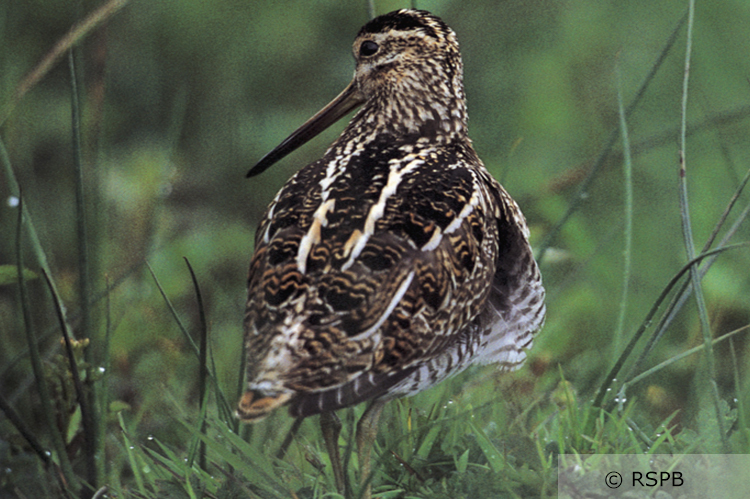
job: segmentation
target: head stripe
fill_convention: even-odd
[[[367,23],[360,31],[358,35],[381,33],[392,30],[401,31],[407,31],[420,29],[425,32],[428,36],[438,39],[439,38],[434,25],[429,24],[425,22],[425,18],[432,21],[444,30],[448,29],[443,22],[433,16],[428,11],[404,10],[400,10],[376,18]]]

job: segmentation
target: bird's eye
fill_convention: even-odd
[[[369,40],[365,40],[360,46],[359,52],[361,56],[372,56],[378,51],[379,47],[376,42]]]

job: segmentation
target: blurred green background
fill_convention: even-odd
[[[81,84],[84,180],[91,265],[91,359],[110,360],[103,388],[110,401],[123,401],[137,439],[151,435],[180,446],[181,430],[174,420],[197,414],[197,362],[144,264],[147,260],[189,331],[196,335],[199,320],[194,291],[183,257],[193,265],[203,292],[219,382],[227,394],[235,394],[240,367],[245,281],[255,227],[267,204],[291,173],[319,157],[345,124],[341,122],[261,176],[247,181],[243,176],[255,162],[345,87],[354,71],[350,43],[369,15],[366,1],[286,1],[186,0],[163,2],[134,0],[83,40],[76,55]],[[580,193],[580,186],[618,128],[618,84],[626,105],[632,101],[685,12],[688,2],[581,0],[421,1],[415,4],[442,17],[457,33],[463,54],[471,136],[481,159],[521,205],[530,225],[533,244],[539,249]],[[687,262],[678,201],[678,153],[686,32],[684,27],[627,123],[633,158],[633,251],[623,337],[615,335],[622,300],[625,194],[621,141],[617,142],[560,232],[553,235],[541,264],[548,293],[548,320],[522,372],[489,382],[498,404],[522,405],[545,397],[563,375],[588,400],[667,282]],[[696,5],[688,107],[687,179],[695,245],[701,249],[750,165],[750,3],[745,0],[707,0]],[[66,57],[19,101],[0,130],[0,135],[73,325],[80,309],[69,71]],[[75,22],[100,5],[93,1],[29,0],[0,3],[0,108],[12,103],[15,88]],[[16,284],[0,284],[0,392],[34,429],[42,425],[28,360]],[[721,255],[702,282],[715,338],[750,323],[750,250],[741,248]],[[704,364],[696,354],[634,388],[641,420],[654,425],[678,409],[677,422],[696,428],[702,399],[693,382]],[[738,363],[732,364],[728,342],[715,349],[719,391],[733,406],[747,398],[748,343],[743,333],[733,340]],[[695,302],[692,296],[641,370],[703,343]],[[29,281],[35,327],[50,367],[61,363],[56,315],[42,279]],[[16,210],[8,177],[0,179],[0,265],[15,265]],[[13,469],[27,449],[7,420],[0,418],[0,468]],[[444,388],[457,395],[471,389],[471,376],[495,379],[490,369],[472,371]],[[374,1],[377,14],[410,6],[411,2]],[[732,241],[748,240],[750,229],[745,221]],[[750,201],[743,192],[729,224]],[[38,264],[26,245],[26,266],[38,271]],[[71,404],[71,394],[55,393],[59,405]],[[289,417],[280,413],[263,431],[284,420]],[[0,486],[14,482],[13,477],[2,476]],[[105,330],[112,334],[105,353]]]

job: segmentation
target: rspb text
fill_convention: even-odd
[[[608,497],[615,498],[653,497],[696,498],[715,497],[730,498],[746,498],[750,485],[750,455],[602,455],[583,455],[561,454],[558,458],[558,498]]]

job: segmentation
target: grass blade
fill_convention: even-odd
[[[142,469],[137,461],[137,457],[135,453],[135,448],[128,435],[123,417],[120,411],[117,416],[123,436],[123,440],[126,448],[127,457],[136,482],[136,485],[141,496],[146,496],[146,489],[144,483],[144,479],[142,475]]]
[[[745,447],[739,451],[742,453],[747,453],[750,448],[750,432],[746,426],[747,421],[744,401],[742,396],[737,396],[735,400],[736,400],[738,415],[738,423],[740,426],[740,431]],[[740,369],[734,342],[731,338],[729,343],[732,362],[735,391],[736,394],[743,394],[742,385],[740,375]]]
[[[601,407],[603,401],[609,387],[631,354],[635,346],[651,323],[654,316],[675,285],[679,282],[686,272],[706,258],[722,253],[729,250],[750,246],[750,241],[738,243],[717,248],[703,253],[690,261],[677,272],[664,288],[659,296],[634,334],[615,364],[606,376],[599,388],[593,404],[596,407]]]
[[[497,473],[501,472],[505,466],[505,462],[502,453],[490,440],[485,433],[472,422],[468,421],[470,427],[477,440],[477,443],[485,456],[491,469]]]
[[[188,259],[184,258],[186,264],[190,273],[196,296],[200,322],[199,375],[199,393],[201,420],[201,434],[205,436],[207,427],[206,416],[207,394],[206,387],[207,379],[209,375],[207,363],[208,341],[208,329],[206,320],[205,309],[200,288],[194,271]],[[202,470],[206,471],[206,448],[205,441],[201,441],[199,447],[199,465]]]
[[[702,351],[705,349],[705,345],[701,344],[672,357],[666,360],[625,382],[620,389],[621,395],[627,389],[649,376],[689,356]],[[750,325],[749,325],[730,332],[718,338],[712,340],[712,344],[715,345],[734,336],[742,332],[746,332],[750,329]]]
[[[58,429],[54,417],[54,411],[52,406],[50,392],[47,384],[35,333],[31,319],[31,313],[23,270],[23,257],[22,242],[24,209],[23,208],[23,197],[19,195],[18,216],[16,239],[16,254],[18,270],[18,280],[19,294],[25,331],[33,373],[42,408],[44,421],[56,452],[64,479],[63,489],[67,488],[78,491],[79,483],[69,460],[62,435]]]
[[[12,167],[7,151],[1,136],[0,139],[0,158],[11,196],[15,197],[19,200],[18,209],[24,210],[23,217],[23,222],[33,254],[39,267],[51,274],[50,268],[45,251],[42,246],[36,229],[29,212],[24,203],[21,203],[21,190]],[[62,312],[65,313],[64,307]]]
[[[687,112],[688,93],[695,5],[695,0],[689,0],[687,31],[687,39],[684,70],[681,117],[681,126],[679,160],[680,164],[679,187],[679,199],[683,236],[688,259],[693,259],[695,255],[695,248],[690,217],[687,187],[687,171],[686,150]],[[711,331],[698,268],[690,266],[690,277],[698,309],[705,350],[705,359],[706,369],[709,380],[709,389],[715,407],[717,426],[721,439],[724,452],[729,452],[729,444],[726,434],[720,396],[716,380]]]
[[[623,280],[620,307],[614,339],[614,352],[619,351],[622,342],[627,306],[631,268],[632,242],[633,202],[632,165],[630,143],[627,125],[627,120],[622,95],[622,85],[618,67],[617,73],[618,91],[618,106],[623,154],[623,167],[625,194],[624,218],[625,224],[624,230],[623,271]]]
[[[638,370],[640,366],[656,345],[676,316],[677,312],[682,309],[693,289],[689,279],[681,287],[670,302],[639,357],[633,364],[625,378],[626,380],[630,380]],[[750,179],[750,171],[749,169],[744,178],[740,183],[708,240],[703,248],[703,252],[708,251],[726,220],[729,213],[735,204]],[[750,204],[748,204],[716,246],[723,248],[736,233],[741,225],[750,213]],[[702,279],[709,270],[719,254],[707,258],[700,268],[700,278]]]
[[[434,424],[428,431],[425,437],[422,441],[418,449],[415,454],[418,457],[424,460],[427,459],[437,438],[440,431],[440,427],[438,424]]]
[[[76,231],[78,260],[78,289],[80,312],[78,335],[80,339],[91,338],[90,275],[86,213],[86,205],[82,157],[80,105],[75,45],[68,51],[68,58],[71,88],[71,123],[73,160],[75,172],[75,182]],[[94,489],[98,488],[99,482],[97,460],[97,421],[90,409],[97,407],[96,396],[96,386],[93,382],[96,363],[93,355],[95,350],[91,347],[84,349],[83,354],[88,366],[87,381],[87,390],[80,393],[84,432],[86,436],[85,454],[86,458],[87,476],[89,483]],[[69,331],[63,330],[66,335]]]
[[[111,361],[110,348],[112,331],[111,304],[109,289],[109,279],[105,274],[105,331],[104,342],[102,350],[103,356],[100,371],[101,377],[99,381],[103,387],[106,387],[106,381],[111,371]],[[97,410],[102,423],[97,426],[99,433],[97,440],[98,445],[97,456],[104,456],[107,437],[107,428],[106,419],[109,413],[110,391],[104,388],[98,398],[99,406]],[[103,477],[107,477],[107,464],[105,459],[98,459],[99,469],[99,476]]]
[[[196,358],[200,359],[200,352],[198,347],[192,337],[187,330],[173,305],[167,296],[153,269],[147,261],[146,265],[155,283],[171,314],[188,343],[192,348]]]
[[[225,426],[221,424],[215,425],[214,429],[218,431],[219,439],[202,434],[196,429],[186,423],[183,423],[206,444],[208,449],[236,470],[244,475],[246,479],[264,491],[272,493],[274,497],[280,497],[278,493],[283,490],[288,490],[288,484],[282,482],[277,473],[263,455],[253,451],[247,443]]]
[[[89,474],[88,478],[91,486],[96,489],[96,484],[92,481],[97,478],[96,455],[97,451],[96,434],[96,427],[93,423],[97,415],[95,405],[90,405],[91,400],[87,396],[86,388],[81,379],[70,336],[62,311],[61,300],[52,285],[52,280],[45,270],[41,270],[50,291],[62,333],[63,341],[76,394],[77,401],[81,410],[85,449]],[[92,385],[91,380],[88,385]]]
[[[194,354],[199,361],[201,360],[201,350],[187,330],[170,300],[167,296],[160,282],[153,269],[148,262],[145,262],[146,266],[155,282],[155,283],[171,314],[178,326],[184,337],[193,350]],[[207,376],[213,384],[218,398],[221,403],[220,409],[222,413],[230,415],[234,413],[229,409],[229,404],[219,386],[214,368],[213,372],[206,370]]]
[[[72,27],[55,45],[44,57],[39,63],[18,85],[10,102],[6,104],[0,116],[0,127],[6,122],[15,107],[20,101],[54,66],[70,48],[76,44],[95,28],[110,18],[126,4],[128,0],[111,0],[91,13],[83,20]]]
[[[556,236],[585,199],[587,190],[606,162],[620,134],[619,127],[612,131],[607,142],[588,173],[580,185],[569,207],[557,223],[548,232],[538,248],[537,261],[541,264],[547,250]],[[677,35],[688,18],[687,11],[678,22],[673,30],[659,55],[635,96],[625,111],[625,116],[629,117],[640,102],[650,84],[666,59],[667,56],[677,39]]]

